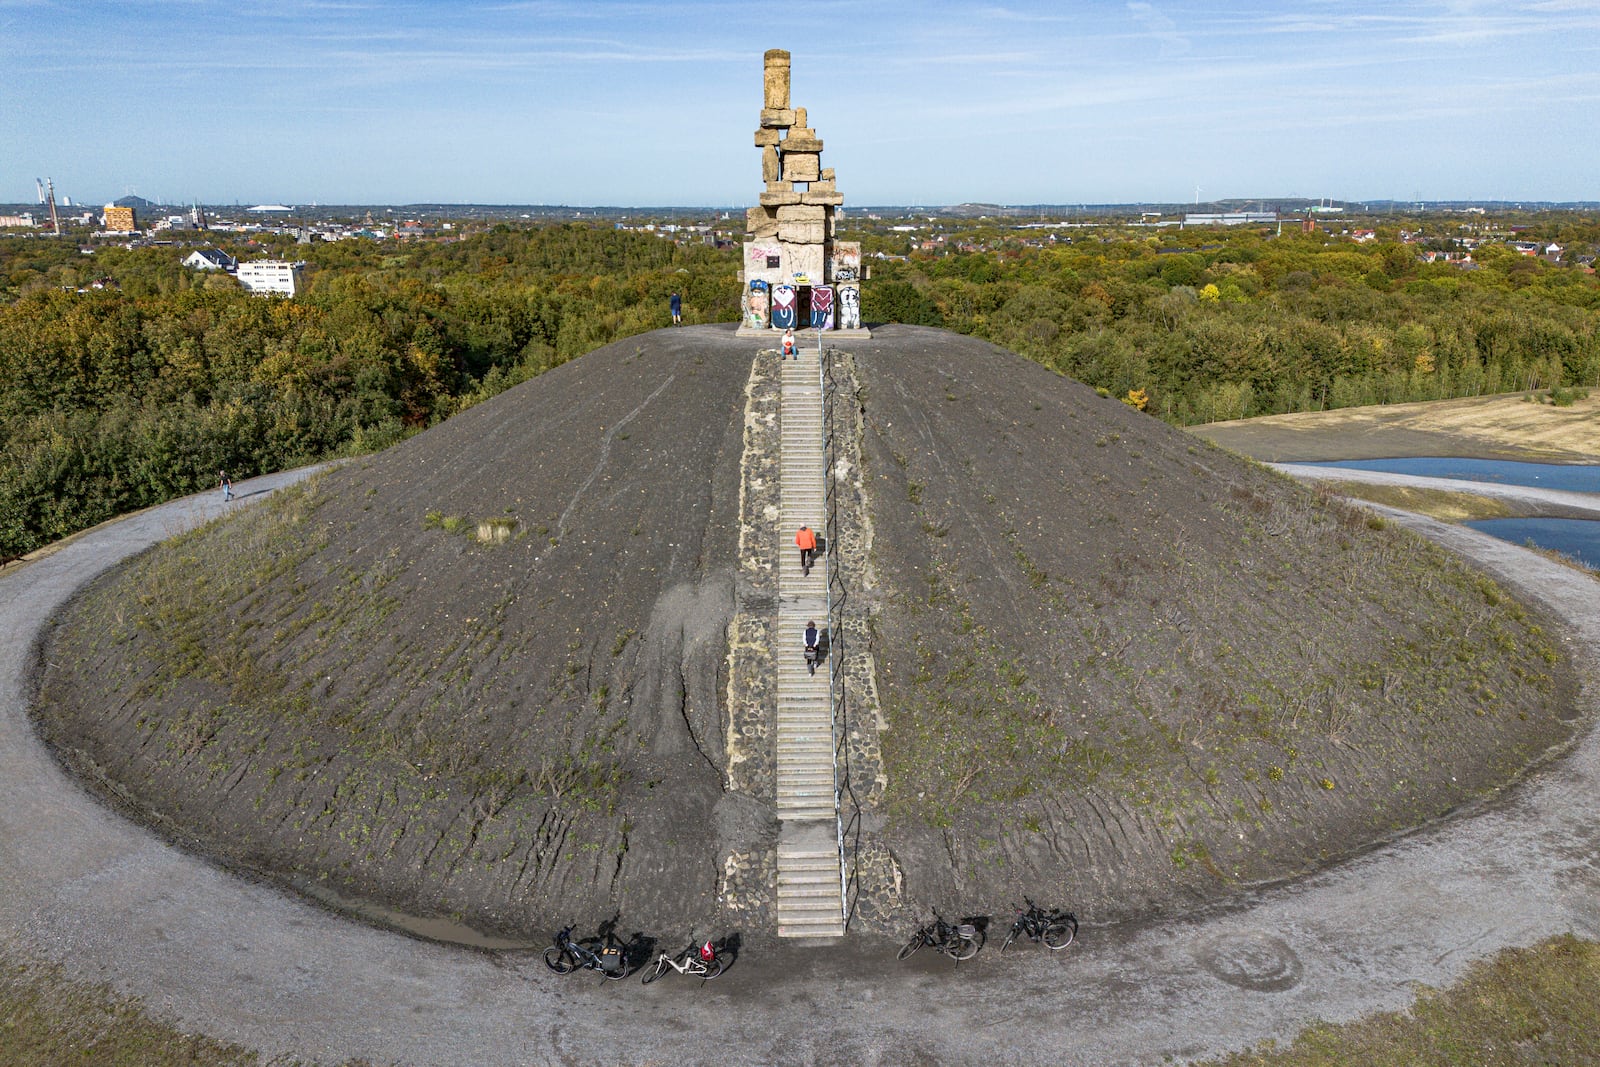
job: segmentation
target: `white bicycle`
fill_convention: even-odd
[[[653,968],[645,968],[642,978],[642,984],[649,984],[667,973],[669,969],[679,974],[685,974],[708,980],[718,977],[724,969],[724,963],[718,954],[715,945],[709,940],[697,946],[693,944],[674,957],[664,952],[659,955]]]

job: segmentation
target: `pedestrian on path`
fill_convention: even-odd
[[[224,502],[230,501],[233,497],[231,480],[225,470],[219,472],[219,486],[222,492]]]
[[[681,295],[675,291],[669,296],[669,304],[672,322],[674,326],[681,325]]]
[[[782,338],[781,358],[793,358],[798,360],[798,354],[794,335],[792,329],[786,329]]]
[[[800,553],[800,565],[804,576],[808,576],[812,563],[812,558],[817,546],[815,533],[808,526],[802,525],[797,532],[795,541]]]
[[[808,670],[808,674],[814,675],[819,656],[819,632],[814,620],[809,620],[804,635],[804,657]]]

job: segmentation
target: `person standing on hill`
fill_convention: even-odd
[[[231,480],[225,470],[219,472],[219,487],[222,491],[224,502],[230,501],[233,497]]]
[[[815,534],[808,526],[802,525],[797,532],[795,541],[800,553],[800,563],[803,575],[808,576],[812,563],[812,557],[817,547]]]
[[[669,301],[670,312],[673,325],[681,325],[681,297],[679,293],[675,291],[670,294]]]

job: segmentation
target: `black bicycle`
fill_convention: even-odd
[[[918,930],[898,952],[897,960],[904,961],[925,945],[942,952],[958,962],[970,959],[980,950],[984,941],[984,934],[971,923],[949,924],[936,914],[933,921]]]
[[[1047,912],[1037,906],[1031,899],[1024,897],[1026,910],[1020,911],[1001,948],[1002,955],[1012,942],[1024,936],[1035,943],[1043,942],[1051,951],[1063,949],[1072,943],[1078,929],[1078,921],[1073,913],[1052,909]]]
[[[623,947],[611,938],[591,938],[578,941],[571,937],[573,927],[569,926],[555,934],[554,944],[545,950],[544,960],[548,968],[558,974],[568,974],[580,969],[590,969],[598,972],[606,979],[615,981],[627,977],[627,958]]]

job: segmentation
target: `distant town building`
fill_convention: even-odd
[[[235,274],[238,281],[247,291],[258,294],[281,294],[291,297],[295,296],[302,284],[303,262],[291,262],[275,260],[259,260],[238,263]]]
[[[132,233],[137,232],[137,222],[134,208],[130,206],[121,206],[114,204],[108,204],[103,208],[102,222],[104,229],[108,232],[121,233]]]
[[[33,228],[35,224],[32,214],[25,213],[16,215],[0,215],[0,228]]]
[[[207,248],[193,251],[182,261],[183,265],[192,269],[234,271],[238,265],[235,258],[219,249]]]
[[[1270,224],[1278,222],[1277,212],[1259,212],[1246,211],[1242,212],[1210,213],[1187,213],[1184,217],[1184,225],[1221,225],[1228,226],[1254,224]]]

